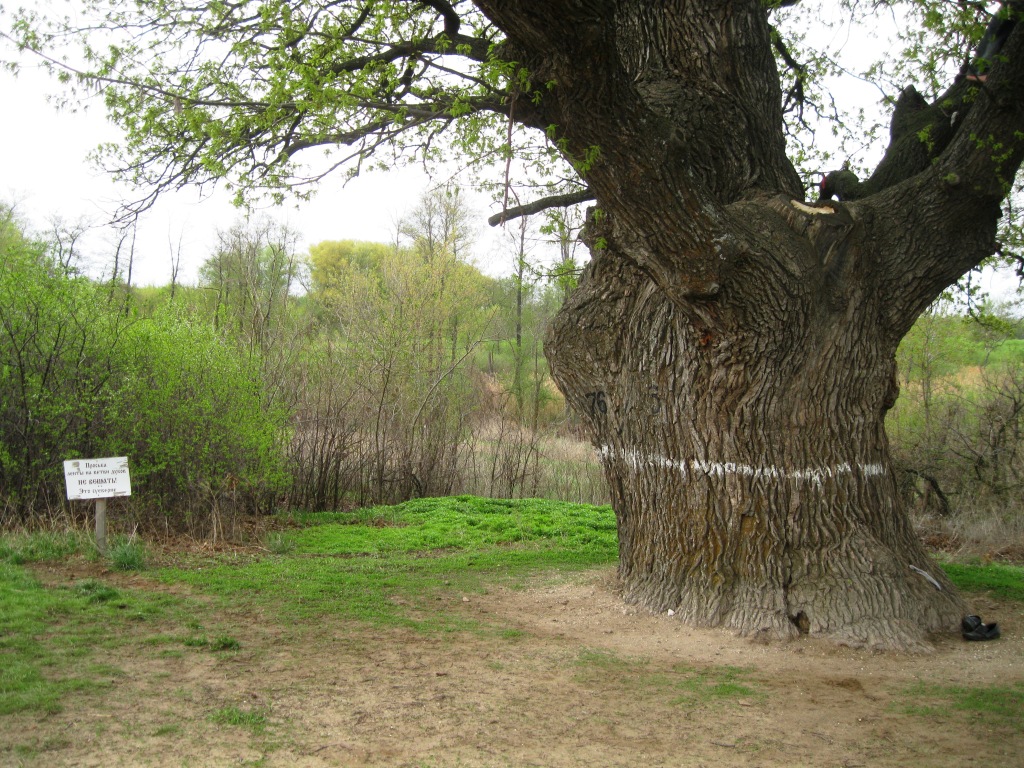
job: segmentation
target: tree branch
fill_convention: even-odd
[[[509,208],[489,217],[488,224],[493,227],[523,216],[528,216],[553,207],[565,207],[595,199],[594,195],[588,188],[575,192],[550,196],[538,199],[526,204]]]
[[[441,15],[444,21],[444,29],[445,33],[449,38],[453,38],[458,35],[461,24],[461,20],[459,15],[449,3],[444,0],[418,0],[423,5],[434,9]]]
[[[797,61],[777,30],[772,26],[770,31],[772,45],[777,55],[781,58],[793,75],[793,85],[784,93],[783,113],[787,113],[792,109],[797,109],[797,120],[804,125],[804,107],[807,102],[804,86],[804,80],[806,76],[806,67]]]
[[[884,160],[865,185],[880,182],[880,191],[862,202],[887,213],[879,237],[896,244],[887,263],[881,264],[880,284],[891,297],[886,303],[888,316],[896,332],[902,332],[949,285],[995,252],[1000,206],[1009,194],[1024,157],[1024,25],[1017,25],[983,83],[960,79],[937,102],[916,113],[927,118],[923,124],[914,116],[898,129],[894,119],[893,142]]]

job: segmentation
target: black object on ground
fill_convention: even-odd
[[[1000,631],[997,623],[985,624],[979,616],[974,615],[964,616],[961,623],[962,637],[968,641],[984,641],[998,639],[1000,636]]]

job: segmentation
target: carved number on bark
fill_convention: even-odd
[[[587,410],[591,417],[597,419],[599,415],[607,415],[609,409],[608,400],[606,393],[602,391],[592,391],[584,394],[587,404]],[[650,403],[647,410],[647,415],[656,416],[661,412],[661,405],[658,387],[655,383],[648,386],[648,396]],[[627,408],[627,413],[631,410]]]
[[[603,391],[596,391],[594,392],[589,392],[584,395],[588,403],[588,410],[591,416],[596,419],[599,413],[603,415],[607,414],[608,410],[606,396]]]

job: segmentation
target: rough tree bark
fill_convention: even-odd
[[[516,119],[555,131],[573,156],[598,159],[579,168],[596,200],[588,235],[594,259],[579,288],[552,326],[546,348],[556,382],[584,419],[600,452],[618,518],[621,580],[626,598],[658,612],[671,609],[684,621],[785,638],[807,632],[850,644],[902,649],[926,649],[928,632],[953,629],[964,609],[961,599],[919,546],[897,492],[883,421],[897,394],[894,351],[918,314],[959,275],[993,252],[999,205],[1021,160],[1021,30],[1015,32],[984,88],[959,82],[931,109],[906,98],[917,115],[898,114],[888,155],[869,195],[854,203],[808,204],[784,147],[779,79],[771,54],[769,21],[761,2],[658,0],[477,0],[509,37],[502,54],[525,64],[535,79],[553,86],[540,104],[513,104]],[[903,130],[908,121],[930,120],[935,128],[924,152],[919,130]]]

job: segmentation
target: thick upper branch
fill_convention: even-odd
[[[593,200],[594,196],[590,190],[586,189],[575,192],[548,196],[534,200],[529,203],[513,207],[502,211],[489,217],[488,224],[492,226],[496,226],[520,217],[532,215],[551,208],[560,207],[566,207]]]
[[[1001,203],[1008,195],[1024,157],[1024,25],[1017,26],[984,84],[960,81],[926,111],[932,119],[901,142],[895,138],[887,156],[869,183],[886,171],[893,174],[893,182],[863,202],[886,216],[878,216],[878,237],[896,247],[888,247],[882,264],[882,288],[892,294],[890,319],[897,332],[904,331],[917,315],[950,284],[993,253]]]
[[[509,36],[509,48],[536,79],[552,85],[534,109],[542,115],[596,197],[598,208],[607,215],[606,240],[650,272],[670,296],[706,295],[718,289],[722,258],[723,206],[748,196],[783,191],[796,195],[801,185],[785,154],[779,85],[766,13],[760,2],[687,2],[683,0],[606,0],[602,2],[540,2],[536,0],[476,0],[478,6]],[[674,221],[675,239],[666,239],[648,226],[651,219]]]

